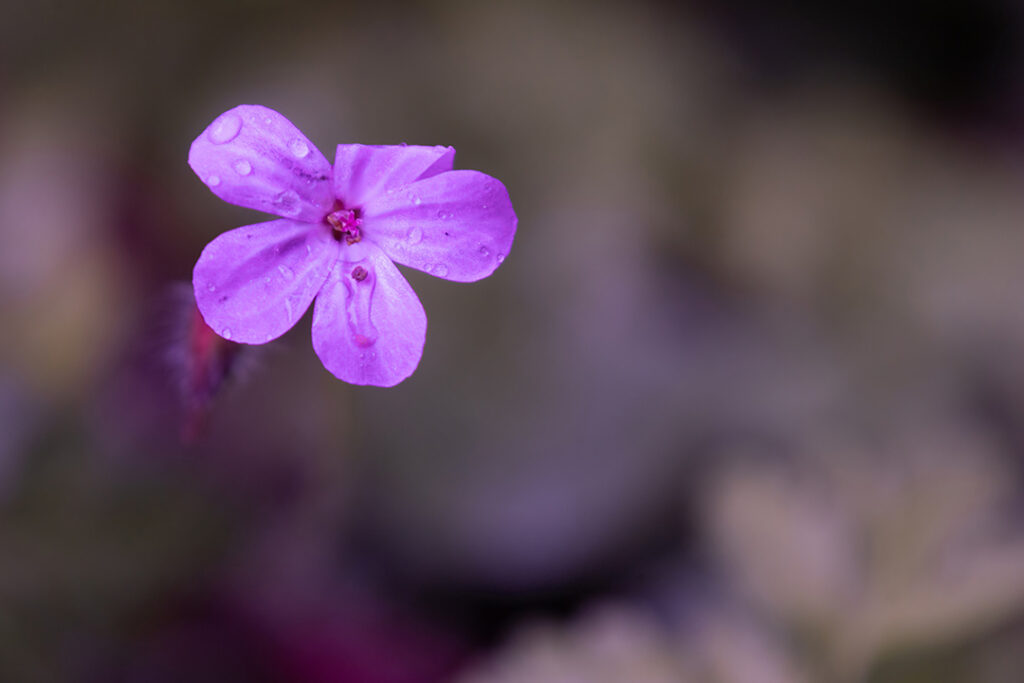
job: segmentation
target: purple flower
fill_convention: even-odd
[[[427,319],[418,297],[394,264],[403,264],[452,281],[469,282],[489,276],[503,260],[512,243],[518,221],[503,183],[475,170],[452,170],[455,152],[453,147],[338,145],[333,168],[315,146],[284,116],[261,105],[241,105],[221,115],[192,143],[188,163],[204,183],[222,200],[282,217],[224,232],[205,247],[194,269],[193,282],[198,307],[209,326],[223,338],[247,344],[264,344],[286,333],[316,298],[312,323],[312,344],[323,365],[338,378],[354,384],[394,386],[412,374],[422,357]]]

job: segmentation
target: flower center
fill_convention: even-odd
[[[349,209],[339,208],[327,215],[325,219],[328,224],[332,227],[335,239],[340,240],[344,239],[347,244],[353,244],[361,241],[361,232],[360,228],[362,220],[358,209]]]

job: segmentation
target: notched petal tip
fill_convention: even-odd
[[[434,146],[434,150],[440,152],[440,155],[436,161],[415,179],[420,180],[431,177],[440,173],[447,172],[453,170],[456,151],[453,146]]]

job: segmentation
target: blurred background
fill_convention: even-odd
[[[852,3],[724,1],[299,2],[0,0],[0,680],[97,682],[636,683],[1016,683],[1024,677],[1024,13],[1012,0]],[[329,156],[337,142],[454,144],[457,167],[483,170],[506,183],[521,222],[512,252],[492,278],[464,286],[406,270],[430,317],[425,354],[416,374],[393,390],[347,386],[324,370],[310,347],[309,316],[268,347],[243,347],[201,336],[188,281],[201,248],[217,234],[259,217],[215,199],[185,164],[190,142],[221,112],[243,102],[281,110]]]

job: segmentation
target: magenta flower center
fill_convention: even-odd
[[[361,230],[362,220],[358,209],[348,209],[340,208],[326,215],[325,221],[333,228],[335,238],[339,240],[343,239],[350,245],[361,241]]]

